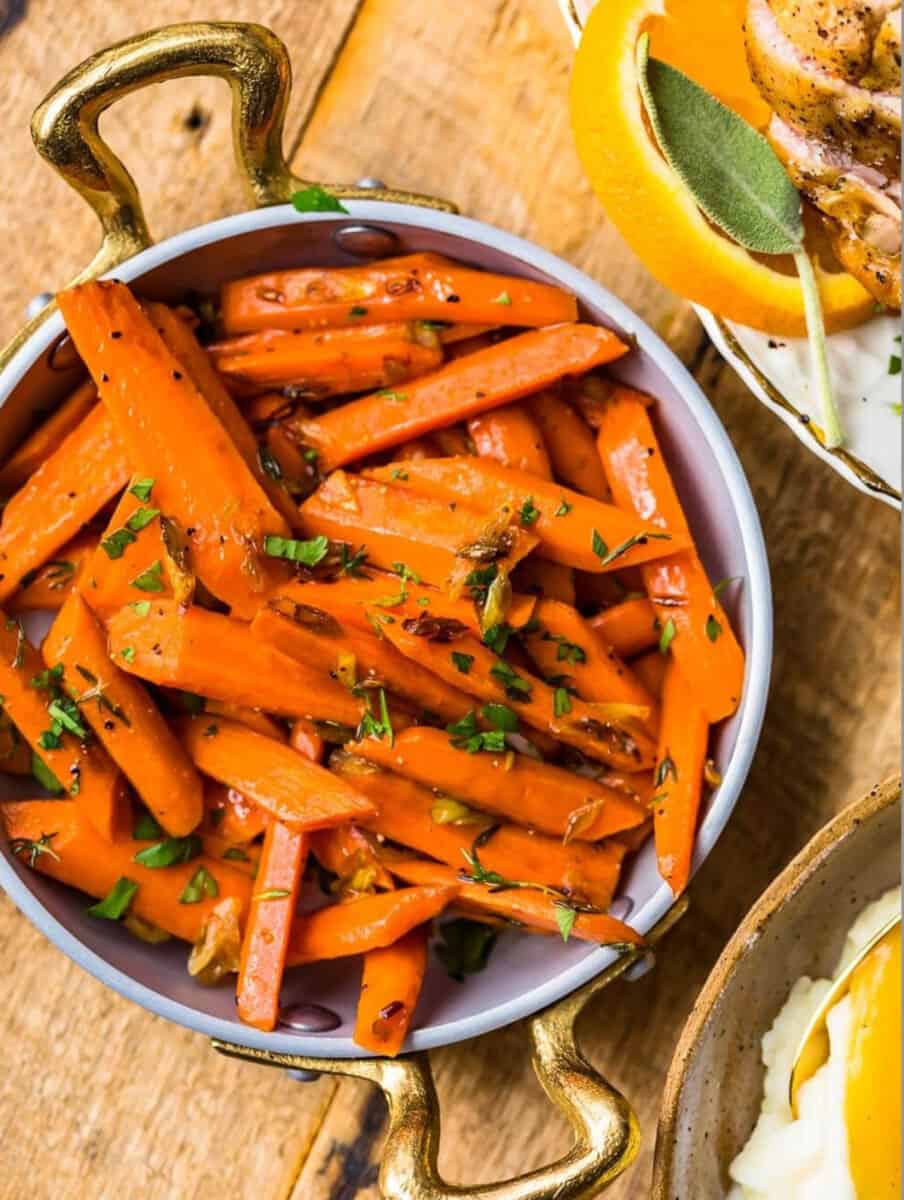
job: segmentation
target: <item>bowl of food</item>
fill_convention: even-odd
[[[36,112],[38,149],[98,211],[105,237],[96,261],[4,353],[0,390],[6,504],[0,535],[4,719],[9,752],[0,808],[5,831],[0,882],[21,910],[74,960],[126,997],[212,1038],[220,1050],[273,1065],[355,1074],[378,1081],[394,1101],[383,1188],[392,1195],[413,1175],[435,1181],[435,1103],[424,1058],[394,1054],[448,1045],[529,1016],[537,1071],[576,1129],[577,1148],[535,1179],[537,1197],[601,1183],[623,1170],[637,1148],[636,1126],[624,1101],[581,1060],[573,1020],[593,992],[635,964],[678,912],[690,875],[713,848],[741,792],[763,720],[771,660],[771,594],[759,520],[738,460],[706,398],[670,351],[617,299],[544,250],[418,197],[316,186],[293,178],[280,152],[290,68],[282,44],[256,25],[171,26],[104,51],[70,73]],[[237,157],[259,207],[151,246],[133,183],[97,133],[99,114],[128,90],[189,72],[222,74],[234,86]]]
[[[742,924],[704,988],[676,1052],[665,1095],[658,1143],[654,1196],[659,1200],[692,1195],[703,1200],[777,1200],[781,1197],[894,1197],[900,1195],[900,928],[865,956],[846,995],[831,996],[831,983],[900,909],[900,779],[873,790],[830,822],[768,890]],[[819,1070],[792,1099],[792,1067],[813,1016],[824,1002],[829,1005],[828,1026],[831,1040],[819,1057]]]
[[[900,397],[901,210],[900,205],[900,4],[839,2],[828,17],[821,3],[786,4],[768,0],[736,0],[719,6],[638,0],[561,0],[561,8],[580,47],[572,92],[572,117],[581,160],[608,215],[654,275],[678,294],[692,301],[713,343],[761,401],[785,422],[805,445],[865,493],[897,506],[901,496]],[[828,438],[814,380],[802,293],[791,260],[747,253],[701,214],[692,195],[661,155],[644,113],[635,61],[637,40],[647,33],[654,56],[682,71],[765,136],[803,198],[807,251],[816,269],[828,333],[827,355],[842,433]],[[676,237],[686,250],[680,257],[671,253]]]

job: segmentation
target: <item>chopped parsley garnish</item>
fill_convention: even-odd
[[[465,675],[469,674],[474,661],[474,656],[465,654],[460,652],[453,651],[451,654],[452,661],[458,671]]]
[[[139,818],[132,832],[132,839],[138,841],[151,841],[162,837],[164,831],[156,819],[149,811],[145,810]]]
[[[151,602],[146,600],[144,601],[136,601],[130,603],[130,607],[135,611],[137,615],[144,617],[149,615],[151,607]]]
[[[642,534],[633,536],[611,551],[597,530],[593,530],[592,548],[595,555],[599,558],[602,565],[607,566],[611,564],[638,545],[644,545],[651,540],[671,540],[671,534],[659,532],[646,532]]]
[[[573,505],[567,502],[562,496],[560,505],[555,514],[556,517],[566,517],[573,509]]]
[[[465,580],[465,586],[469,588],[473,600],[479,605],[485,604],[489,588],[498,576],[498,568],[495,563],[485,567],[479,568],[470,573]]]
[[[266,535],[264,541],[264,551],[268,556],[285,560],[309,567],[317,566],[329,553],[329,539],[322,535],[310,540],[302,541],[274,535]]]
[[[709,640],[714,644],[723,633],[723,627],[714,615],[711,614],[707,619],[706,628],[706,633]]]
[[[563,635],[544,632],[542,640],[557,643],[557,662],[566,662],[572,665],[587,663],[587,655],[585,651],[580,645],[571,642]]]
[[[391,389],[382,389],[376,394],[380,397],[392,403],[405,403],[408,399],[407,393],[402,392]]]
[[[139,885],[126,877],[121,877],[103,900],[87,909],[88,914],[100,918],[117,921],[125,916],[138,890]]]
[[[192,904],[201,902],[205,898],[216,898],[219,894],[219,888],[215,879],[205,867],[201,866],[196,871],[184,889],[178,900],[183,904]]]
[[[521,525],[525,527],[529,527],[535,524],[539,519],[542,514],[540,510],[535,506],[532,495],[525,499],[520,511],[519,516]]]
[[[391,477],[392,481],[399,481],[406,482],[410,479],[408,472],[401,468],[394,468],[391,473]]]
[[[483,635],[483,642],[498,655],[503,655],[514,631],[507,623],[491,626]]]
[[[30,679],[28,685],[31,688],[38,690],[55,690],[59,684],[63,674],[63,664],[61,663],[51,668],[43,670]]]
[[[507,291],[503,291],[500,295],[491,301],[491,303],[510,307],[513,303],[511,296]]]
[[[163,840],[145,848],[134,855],[134,861],[148,868],[161,869],[187,863],[202,854],[202,843],[200,838],[195,834],[184,837],[174,837]]]
[[[88,730],[81,720],[80,714],[77,704],[71,699],[64,697],[59,697],[48,704],[48,712],[54,723],[81,740],[85,740],[88,736]]]
[[[293,194],[291,201],[294,208],[301,213],[334,212],[347,214],[348,210],[344,206],[339,199],[318,185],[313,185]]]
[[[678,781],[678,771],[675,763],[671,756],[667,753],[658,766],[655,777],[655,786],[658,788],[663,786],[670,777],[676,782]]]
[[[478,726],[476,713],[472,710],[462,720],[447,726],[452,746],[471,754],[476,754],[481,752],[500,753],[506,750],[505,735],[504,730],[481,731]]]
[[[126,646],[120,653],[120,657],[128,663],[134,662],[136,653],[134,647]]]
[[[467,918],[458,918],[441,925],[439,930],[441,941],[436,947],[437,956],[451,978],[458,982],[464,982],[467,976],[477,974],[485,969],[497,941],[497,935],[493,928]]]
[[[352,554],[348,545],[344,543],[340,545],[340,573],[352,577],[362,577],[364,573],[363,568],[367,561],[366,547],[362,547]]]
[[[578,914],[576,910],[565,903],[558,903],[554,904],[556,920],[563,942],[568,943],[576,922]]]
[[[902,359],[900,355],[892,354],[889,360],[888,374],[891,376],[899,376],[902,372]]]
[[[668,653],[677,634],[677,628],[673,619],[669,618],[663,627],[660,639],[659,646],[660,653],[664,654]]]
[[[157,593],[164,591],[165,587],[162,577],[162,564],[161,560],[157,560],[131,582],[131,586],[144,592]]]
[[[572,703],[570,694],[566,687],[558,686],[554,692],[554,714],[557,719],[572,713]]]
[[[224,852],[223,856],[224,860],[244,862],[249,862],[250,858],[248,854],[238,847],[230,847]]]
[[[136,480],[134,484],[128,489],[130,493],[145,504],[150,498],[155,481],[153,478],[144,478]]]
[[[518,675],[509,664],[502,660],[498,660],[490,670],[490,674],[502,684],[508,697],[513,700],[523,702],[530,699],[532,691],[532,685]]]
[[[355,318],[360,318],[368,315],[368,308],[361,306],[353,306],[349,311],[349,316]]]
[[[496,730],[507,732],[517,732],[519,728],[519,717],[513,710],[504,705],[490,702],[481,708],[481,715]]]
[[[121,558],[129,545],[137,541],[137,535],[161,514],[159,509],[140,507],[131,515],[122,527],[112,533],[101,541],[101,547],[110,559],[115,560]]]
[[[357,740],[372,738],[379,740],[387,740],[390,746],[394,745],[395,736],[391,721],[385,689],[380,688],[378,694],[380,715],[378,719],[373,713],[371,699],[368,693],[364,695],[366,709],[355,736]]]

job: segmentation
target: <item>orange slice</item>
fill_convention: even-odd
[[[651,37],[652,53],[686,72],[752,123],[762,128],[769,120],[769,110],[757,92],[747,69],[743,32],[743,0],[600,0],[587,22],[576,60],[571,93],[571,115],[578,151],[591,182],[614,224],[653,274],[670,289],[730,320],[780,336],[805,336],[807,328],[803,292],[787,261],[755,257],[716,230],[700,212],[690,192],[664,160],[647,128],[636,75],[635,54],[638,38],[646,31]],[[826,271],[816,263],[828,330],[833,332],[859,324],[874,312],[874,300],[856,280],[841,271]]]

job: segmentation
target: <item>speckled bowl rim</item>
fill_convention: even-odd
[[[682,1135],[681,1116],[683,1088],[699,1041],[715,1016],[715,1010],[731,977],[744,960],[756,953],[768,927],[782,918],[786,905],[822,871],[829,860],[872,819],[901,801],[901,777],[897,776],[873,788],[866,796],[847,807],[824,827],[768,888],[741,923],[695,1001],[693,1011],[683,1031],[670,1068],[661,1106],[651,1200],[674,1200],[677,1195],[672,1177],[678,1143]],[[684,1136],[694,1136],[685,1127]]]

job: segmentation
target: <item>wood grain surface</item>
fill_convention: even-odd
[[[582,178],[570,138],[566,99],[571,48],[554,0],[243,0],[82,1],[66,20],[52,0],[32,0],[0,40],[0,120],[5,152],[0,211],[7,249],[0,289],[0,343],[14,332],[32,294],[59,286],[92,254],[96,237],[93,218],[36,158],[27,135],[30,112],[50,85],[85,54],[150,25],[202,17],[256,20],[271,26],[289,44],[297,85],[287,132],[297,170],[310,176],[352,181],[364,175],[454,200],[464,212],[533,239],[592,273],[668,336],[701,382],[728,428],[752,483],[769,546],[776,602],[775,675],[769,715],[750,783],[726,834],[694,885],[692,914],[663,948],[657,970],[638,983],[618,985],[587,1014],[582,1032],[588,1052],[635,1104],[645,1134],[641,1161],[609,1194],[619,1200],[642,1200],[648,1192],[658,1100],[675,1042],[699,987],[740,918],[769,881],[830,815],[898,767],[898,522],[894,512],[859,494],[804,450],[788,429],[757,404],[712,350],[691,311],[651,279],[609,225]],[[384,1118],[383,1099],[364,1084],[326,1080],[300,1085],[280,1073],[218,1059],[203,1039],[175,1028],[106,991],[57,952],[2,897],[0,927],[5,969],[0,977],[0,1199],[5,1200],[207,1199],[374,1200]],[[142,186],[152,228],[160,236],[238,209],[244,204],[231,169],[228,96],[222,84],[185,79],[132,97],[105,119],[105,129]],[[537,1167],[565,1149],[567,1138],[531,1076],[518,1027],[434,1055],[444,1121],[441,1166],[449,1180],[466,1186]]]

